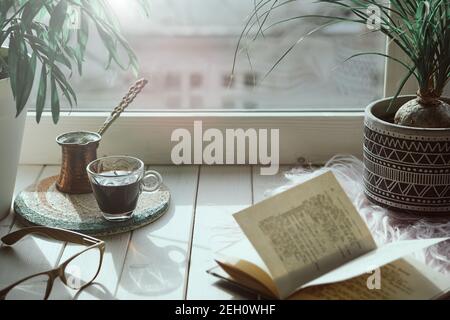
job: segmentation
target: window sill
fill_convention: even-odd
[[[296,164],[299,160],[314,163],[323,163],[336,154],[350,154],[360,157],[362,153],[363,128],[363,112],[154,112],[128,112],[123,114],[105,135],[98,152],[99,156],[118,154],[136,155],[148,164],[172,164],[171,157],[171,151],[176,142],[171,142],[172,131],[179,128],[188,129],[192,134],[194,121],[202,121],[204,130],[211,128],[216,128],[224,132],[225,129],[280,129],[280,164]],[[61,115],[61,119],[58,125],[53,125],[50,113],[44,113],[40,124],[35,124],[35,113],[29,112],[24,137],[21,159],[21,164],[59,164],[61,159],[60,148],[55,141],[56,136],[65,132],[85,130],[90,131],[96,131],[108,116],[107,112],[79,112]]]

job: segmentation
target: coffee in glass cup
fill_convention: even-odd
[[[87,171],[94,195],[105,219],[112,221],[123,221],[131,218],[133,213],[137,206],[139,198],[142,192],[154,192],[158,191],[162,183],[162,176],[155,170],[145,171],[145,167],[143,162],[137,158],[125,156],[111,156],[98,159],[90,163],[87,167]]]

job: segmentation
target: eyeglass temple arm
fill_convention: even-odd
[[[69,242],[82,245],[89,245],[96,244],[102,241],[89,236],[66,230],[54,228],[35,226],[37,227],[30,227],[21,229],[4,236],[1,240],[4,244],[9,245],[13,245],[26,236],[30,234],[39,234],[61,241]]]

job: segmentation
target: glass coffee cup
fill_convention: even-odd
[[[142,192],[154,192],[158,191],[162,183],[162,176],[155,170],[145,171],[145,167],[143,162],[137,158],[126,156],[111,156],[98,159],[90,163],[87,167],[88,176],[96,199],[104,218],[110,221],[123,221],[131,218],[136,207],[140,196]]]

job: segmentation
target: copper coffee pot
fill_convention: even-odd
[[[91,162],[97,159],[97,149],[104,133],[109,127],[132,102],[148,82],[147,80],[141,79],[134,84],[126,95],[97,132],[82,131],[65,133],[57,137],[56,141],[62,148],[62,161],[61,170],[56,185],[58,190],[64,193],[73,194],[78,194],[91,193],[92,191],[86,169],[87,165]]]
[[[101,135],[93,132],[72,132],[63,134],[57,137],[56,141],[62,148],[62,161],[61,170],[56,185],[58,190],[64,193],[75,194],[81,194],[93,192],[92,191],[86,169],[87,165],[91,162],[97,159],[97,149],[101,140]]]

